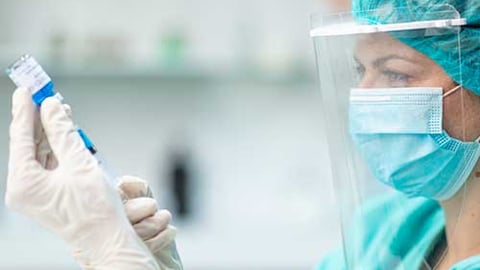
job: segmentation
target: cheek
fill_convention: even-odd
[[[470,91],[464,91],[465,108],[465,112],[466,140],[471,141],[476,140],[480,135],[480,96],[477,95]]]
[[[462,109],[463,106],[461,96],[460,94],[451,95],[443,101],[443,129],[451,136],[455,138],[460,140],[464,140],[464,125]]]
[[[443,127],[448,133],[451,136],[462,141],[473,141],[480,136],[480,97],[467,90],[463,90],[463,92],[460,91],[448,97],[444,101]]]

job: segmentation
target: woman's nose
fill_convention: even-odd
[[[372,74],[370,74],[366,73],[360,80],[357,85],[358,88],[375,88],[380,87],[378,80],[378,77],[377,77]]]
[[[389,83],[384,80],[382,80],[382,76],[380,74],[373,72],[366,72],[359,81],[357,85],[358,88],[383,88],[388,87],[391,85]]]

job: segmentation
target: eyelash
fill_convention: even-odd
[[[401,73],[389,70],[383,70],[382,73],[384,75],[388,78],[389,81],[394,82],[407,82],[410,80],[411,76]]]
[[[380,72],[388,79],[389,82],[393,84],[398,83],[396,84],[401,83],[402,85],[407,83],[411,80],[412,76],[402,73],[394,71],[387,69],[385,69]],[[356,65],[355,70],[357,75],[360,80],[364,77],[366,70],[366,69],[362,64],[358,63],[356,63]]]

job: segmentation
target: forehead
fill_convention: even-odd
[[[417,62],[428,62],[433,63],[429,58],[414,49],[394,38],[390,35],[385,33],[377,33],[373,34],[368,34],[359,36],[356,41],[355,48],[355,57],[360,60],[372,60],[390,55],[394,55]]]

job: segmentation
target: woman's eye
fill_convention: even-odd
[[[387,70],[382,72],[388,79],[391,82],[408,82],[410,78],[410,76],[409,75],[397,72]]]
[[[362,65],[358,64],[356,67],[356,73],[359,79],[363,78],[365,74],[365,67]]]

